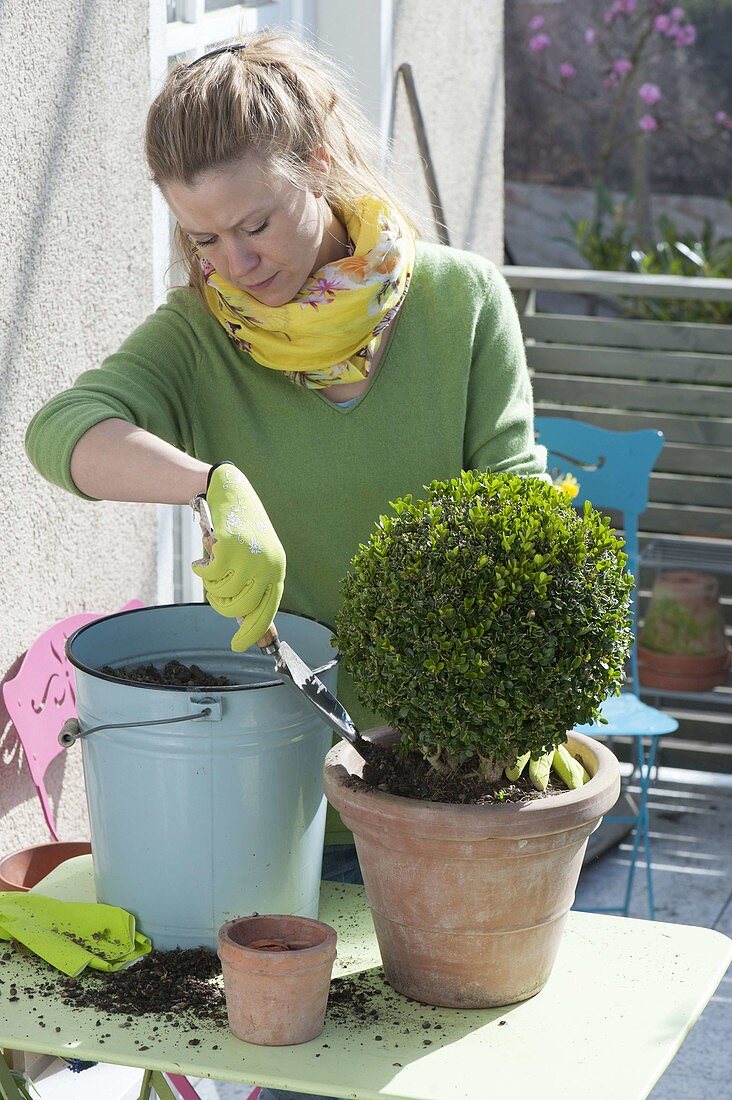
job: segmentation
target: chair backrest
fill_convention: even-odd
[[[629,571],[637,579],[639,564],[638,520],[648,503],[650,474],[663,446],[664,440],[662,432],[649,429],[627,432],[615,432],[567,418],[537,417],[535,421],[537,441],[545,446],[548,452],[548,469],[552,476],[569,472],[579,481],[580,491],[574,503],[581,505],[587,499],[599,510],[616,511],[621,513]],[[633,634],[631,665],[634,692],[638,690],[637,648],[635,626],[635,589],[632,596]]]
[[[33,782],[37,789],[47,824],[54,839],[58,840],[54,814],[44,779],[49,765],[63,750],[57,739],[64,721],[76,716],[76,701],[73,672],[65,652],[66,640],[79,628],[102,617],[102,613],[81,613],[59,621],[41,634],[28,649],[15,676],[2,685],[5,705],[24,750]],[[140,600],[133,600],[119,610],[125,611],[145,606]]]

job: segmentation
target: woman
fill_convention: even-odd
[[[332,623],[338,606],[338,587],[353,555],[391,499],[467,467],[540,473],[544,452],[533,443],[531,395],[518,322],[509,290],[492,264],[470,254],[417,242],[409,218],[375,169],[379,152],[366,123],[350,103],[330,62],[294,39],[267,30],[172,71],[149,113],[146,140],[148,164],[178,223],[176,234],[191,286],[177,290],[96,370],[88,371],[35,415],[27,434],[28,455],[44,477],[86,498],[181,504],[206,491],[210,468],[226,458],[243,472],[260,496],[288,558],[285,606]],[[216,577],[215,564],[197,570],[218,609],[248,617],[234,644],[243,650],[260,635],[281,594],[284,564],[274,531],[265,566],[239,542],[237,584],[257,563],[259,601],[238,603]],[[342,676],[344,700],[364,723],[346,676]]]
[[[339,604],[339,586],[353,555],[391,499],[471,467],[538,475],[544,468],[544,452],[533,441],[531,393],[518,321],[509,290],[494,266],[480,257],[417,241],[414,225],[378,170],[378,146],[327,59],[288,36],[266,31],[173,70],[149,112],[145,148],[151,172],[177,221],[177,238],[190,285],[178,289],[97,369],[83,373],[72,388],[53,398],[34,418],[27,432],[28,455],[43,476],[85,498],[182,504],[206,493],[218,539],[211,558],[194,564],[213,606],[229,616],[244,616],[232,646],[243,651],[262,634],[279,605],[332,624]],[[380,721],[357,704],[350,679],[341,670],[338,693],[361,729]],[[358,868],[350,847],[344,862]]]

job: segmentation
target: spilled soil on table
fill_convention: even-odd
[[[226,1024],[226,1014],[221,966],[217,955],[205,947],[193,949],[177,949],[170,951],[153,951],[125,970],[109,974],[95,973],[90,970],[78,978],[60,979],[64,1004],[91,1008],[102,1012],[135,1016],[151,1013],[164,1014],[168,1023],[173,1023],[181,1012],[197,1020]]]
[[[165,1044],[165,1035],[173,1030],[189,1035],[188,1047],[208,1046],[222,1028],[228,1028],[221,966],[217,955],[205,947],[152,952],[127,969],[110,974],[87,970],[76,978],[65,977],[39,961],[21,945],[13,944],[0,958],[8,963],[16,952],[36,962],[44,971],[26,982],[8,983],[0,980],[0,1008],[4,997],[13,1002],[23,999],[39,1027],[63,1030],[54,1024],[53,1001],[99,1014],[95,1022],[96,1042],[103,1046],[112,1034],[104,1030],[115,1016],[115,1028],[135,1028],[135,1045],[140,1052]],[[335,978],[330,987],[327,1020],[363,1032],[376,1029],[376,1034],[363,1036],[376,1043],[389,1042],[398,1050],[401,1036],[416,1032],[423,1046],[431,1045],[430,1030],[439,1032],[443,1026],[428,1019],[434,1008],[422,1006],[396,993],[385,981],[381,967],[366,972]],[[406,1024],[404,1016],[405,1002],[418,1009],[419,1019]],[[220,1049],[216,1042],[209,1049]]]

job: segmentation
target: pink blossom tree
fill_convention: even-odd
[[[584,32],[582,56],[568,56],[563,44],[560,15],[555,13],[551,22],[540,14],[530,20],[527,46],[532,56],[537,82],[583,111],[589,117],[595,138],[594,148],[585,150],[588,172],[596,190],[607,181],[609,164],[619,150],[631,145],[634,154],[632,191],[636,220],[636,231],[640,240],[648,240],[652,225],[648,179],[648,144],[661,134],[679,129],[674,117],[665,111],[662,87],[648,79],[649,70],[657,71],[670,54],[693,47],[698,33],[681,6],[668,0],[613,0]],[[716,139],[732,130],[732,118],[721,108],[703,122],[700,133],[683,135],[699,143]],[[598,102],[576,92],[576,80],[580,74],[592,77],[602,92]]]

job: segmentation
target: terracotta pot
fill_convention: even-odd
[[[327,924],[305,917],[281,915],[269,915],[234,919],[224,924],[218,932],[218,953],[222,963],[229,1028],[237,1038],[256,1045],[279,1046],[302,1044],[316,1038],[323,1029],[333,965],[336,957],[336,931]],[[248,945],[275,942],[290,944],[293,949],[273,951]]]
[[[672,571],[660,574],[656,580],[639,640],[639,676],[642,685],[669,690],[707,690],[725,680],[730,657],[725,634],[724,621],[719,602],[718,584],[714,575],[689,571]]]
[[[387,980],[398,992],[426,1004],[466,1008],[502,1006],[527,999],[542,989],[551,971],[574,894],[588,838],[618,798],[620,787],[619,764],[608,748],[589,738],[575,733],[569,738],[569,750],[579,755],[593,779],[582,788],[518,805],[453,805],[411,799],[347,786],[348,775],[362,775],[363,761],[349,745],[341,743],[328,752],[324,777],[326,796],[353,832]],[[368,738],[394,744],[398,737],[385,726],[369,732]]]
[[[7,856],[0,861],[0,890],[9,891],[28,891],[66,860],[82,855],[91,854],[91,843],[84,841],[69,842],[65,841],[55,841],[27,848]]]
[[[729,651],[717,655],[701,657],[658,653],[639,646],[638,653],[640,680],[643,686],[672,691],[707,691],[726,681],[730,662],[730,655]]]

